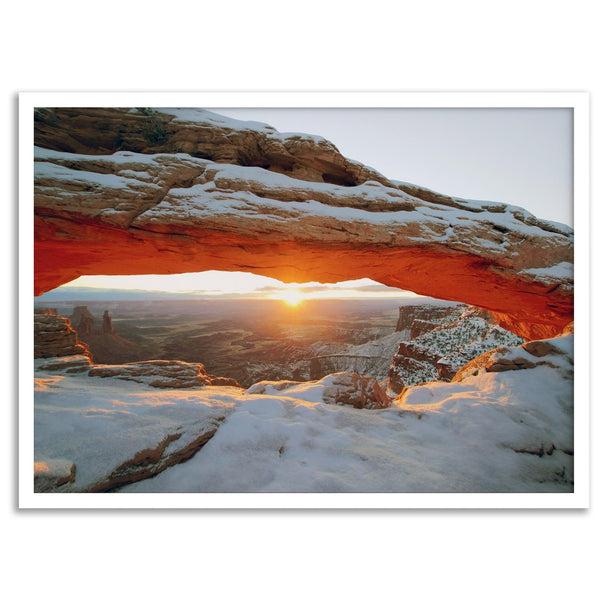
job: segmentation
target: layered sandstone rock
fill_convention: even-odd
[[[431,305],[432,304],[414,304],[416,305],[400,306],[398,318],[396,326],[396,331],[410,330],[410,339],[414,339],[426,331],[423,331],[439,325],[440,321],[450,314],[452,307]],[[430,323],[429,327],[423,324]]]
[[[46,109],[36,111],[35,220],[36,293],[41,293],[84,274],[173,273],[214,269],[248,271],[286,281],[338,281],[366,277],[425,295],[474,304],[494,312],[500,325],[530,340],[559,334],[573,319],[573,231],[568,227],[540,220],[516,206],[448,197],[414,185],[390,181],[374,171],[344,158],[330,142],[314,136],[279,134],[272,127],[232,120],[202,110]]]
[[[222,386],[241,387],[235,379],[208,374],[202,364],[167,360],[155,360],[115,365],[93,364],[91,357],[88,353],[84,355],[54,356],[44,361],[36,367],[42,371],[59,371],[67,373],[75,373],[86,372],[90,377],[112,378],[143,383],[155,388],[169,388],[176,389],[209,386]]]
[[[178,109],[44,108],[35,111],[35,145],[63,152],[98,155],[124,151],[140,153],[179,153],[216,162],[258,167],[306,181],[325,182],[348,186],[359,185],[370,179],[388,185],[389,181],[375,170],[345,158],[332,143],[322,137],[298,133],[281,134],[268,124],[236,120],[202,109]]]
[[[76,373],[87,372],[93,364],[91,354],[78,354],[76,355],[71,355],[47,358],[43,360],[42,364],[37,367],[42,371],[54,371],[68,373]]]
[[[208,374],[202,364],[196,363],[188,363],[181,361],[159,360],[152,360],[120,365],[98,365],[90,369],[89,376],[98,377],[112,377],[123,380],[128,380],[146,384],[158,388],[187,388],[210,385],[215,386],[228,386],[241,387],[233,378],[220,377]]]
[[[73,355],[83,355],[86,357],[91,357],[87,345],[78,340],[76,331],[72,328],[69,319],[57,315],[55,310],[50,310],[48,314],[40,313],[34,314],[34,358],[62,357]]]
[[[521,343],[523,339],[499,327],[497,322],[491,314],[479,308],[461,305],[445,309],[447,315],[442,318],[440,307],[432,307],[431,320],[418,320],[409,326],[411,335],[409,341],[400,342],[388,373],[388,392],[392,394],[401,394],[405,387],[417,385],[429,381],[451,381],[458,371],[468,362],[487,351],[492,351],[500,346],[515,345]],[[417,314],[426,317],[427,313],[423,310]]]

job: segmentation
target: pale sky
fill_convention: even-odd
[[[300,132],[320,135],[334,143],[343,155],[374,168],[388,178],[417,184],[441,193],[469,199],[503,202],[520,206],[539,217],[573,226],[573,153],[572,148],[573,122],[571,109],[551,108],[480,108],[476,109],[426,108],[210,108],[215,112],[238,119],[266,122],[281,132]],[[208,272],[199,274],[104,277],[82,277],[66,286],[98,287],[119,289],[200,290],[210,292],[250,292],[283,284],[274,280],[249,274]],[[351,286],[347,284],[342,294],[348,293],[348,288],[370,286],[373,282],[364,280]]]
[[[342,282],[335,284],[322,284],[318,282],[312,282],[297,284],[285,284],[272,278],[241,272],[206,271],[201,273],[186,273],[169,275],[103,276],[83,276],[58,288],[93,288],[123,290],[143,290],[166,291],[178,294],[192,291],[206,297],[234,297],[238,294],[251,297],[264,297],[287,300],[298,298],[307,299],[330,298],[384,298],[391,297],[402,298],[419,296],[411,292],[388,287],[368,279],[364,279]]]
[[[260,121],[270,124],[281,132],[300,132],[320,135],[334,143],[343,155],[374,168],[388,178],[414,183],[444,194],[470,199],[500,202],[521,206],[541,218],[573,226],[573,128],[572,109],[563,108],[271,108],[210,108],[216,112],[238,119]]]

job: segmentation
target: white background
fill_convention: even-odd
[[[172,1],[164,4],[145,2],[21,2],[5,14],[2,45],[4,205],[5,309],[4,380],[7,391],[4,402],[2,535],[4,551],[2,588],[13,597],[76,598],[153,598],[189,596],[279,598],[440,597],[521,599],[592,597],[597,588],[598,511],[593,507],[598,485],[592,473],[592,509],[585,511],[379,511],[362,512],[32,511],[17,511],[16,413],[16,207],[17,91],[589,91],[592,95],[592,166],[597,128],[594,116],[599,85],[596,58],[599,48],[592,2],[508,1],[493,3],[459,1],[399,3],[377,2],[221,2],[210,5]],[[597,413],[592,405],[592,470],[597,464]],[[592,187],[592,229],[596,226]]]

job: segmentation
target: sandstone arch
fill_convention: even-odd
[[[503,326],[530,340],[559,334],[573,319],[573,232],[569,227],[540,220],[517,206],[448,197],[414,185],[392,181],[373,170],[343,157],[330,142],[314,136],[280,134],[268,126],[231,120],[202,110],[40,109],[36,111],[35,144],[35,294],[40,294],[84,274],[180,273],[210,269],[248,271],[286,281],[332,282],[367,277],[389,286],[405,288],[421,294],[473,304],[492,311]]]

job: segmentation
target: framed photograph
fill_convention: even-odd
[[[19,100],[20,314],[19,507],[32,508],[582,508],[589,507],[589,226],[589,107],[586,93],[22,93]]]

